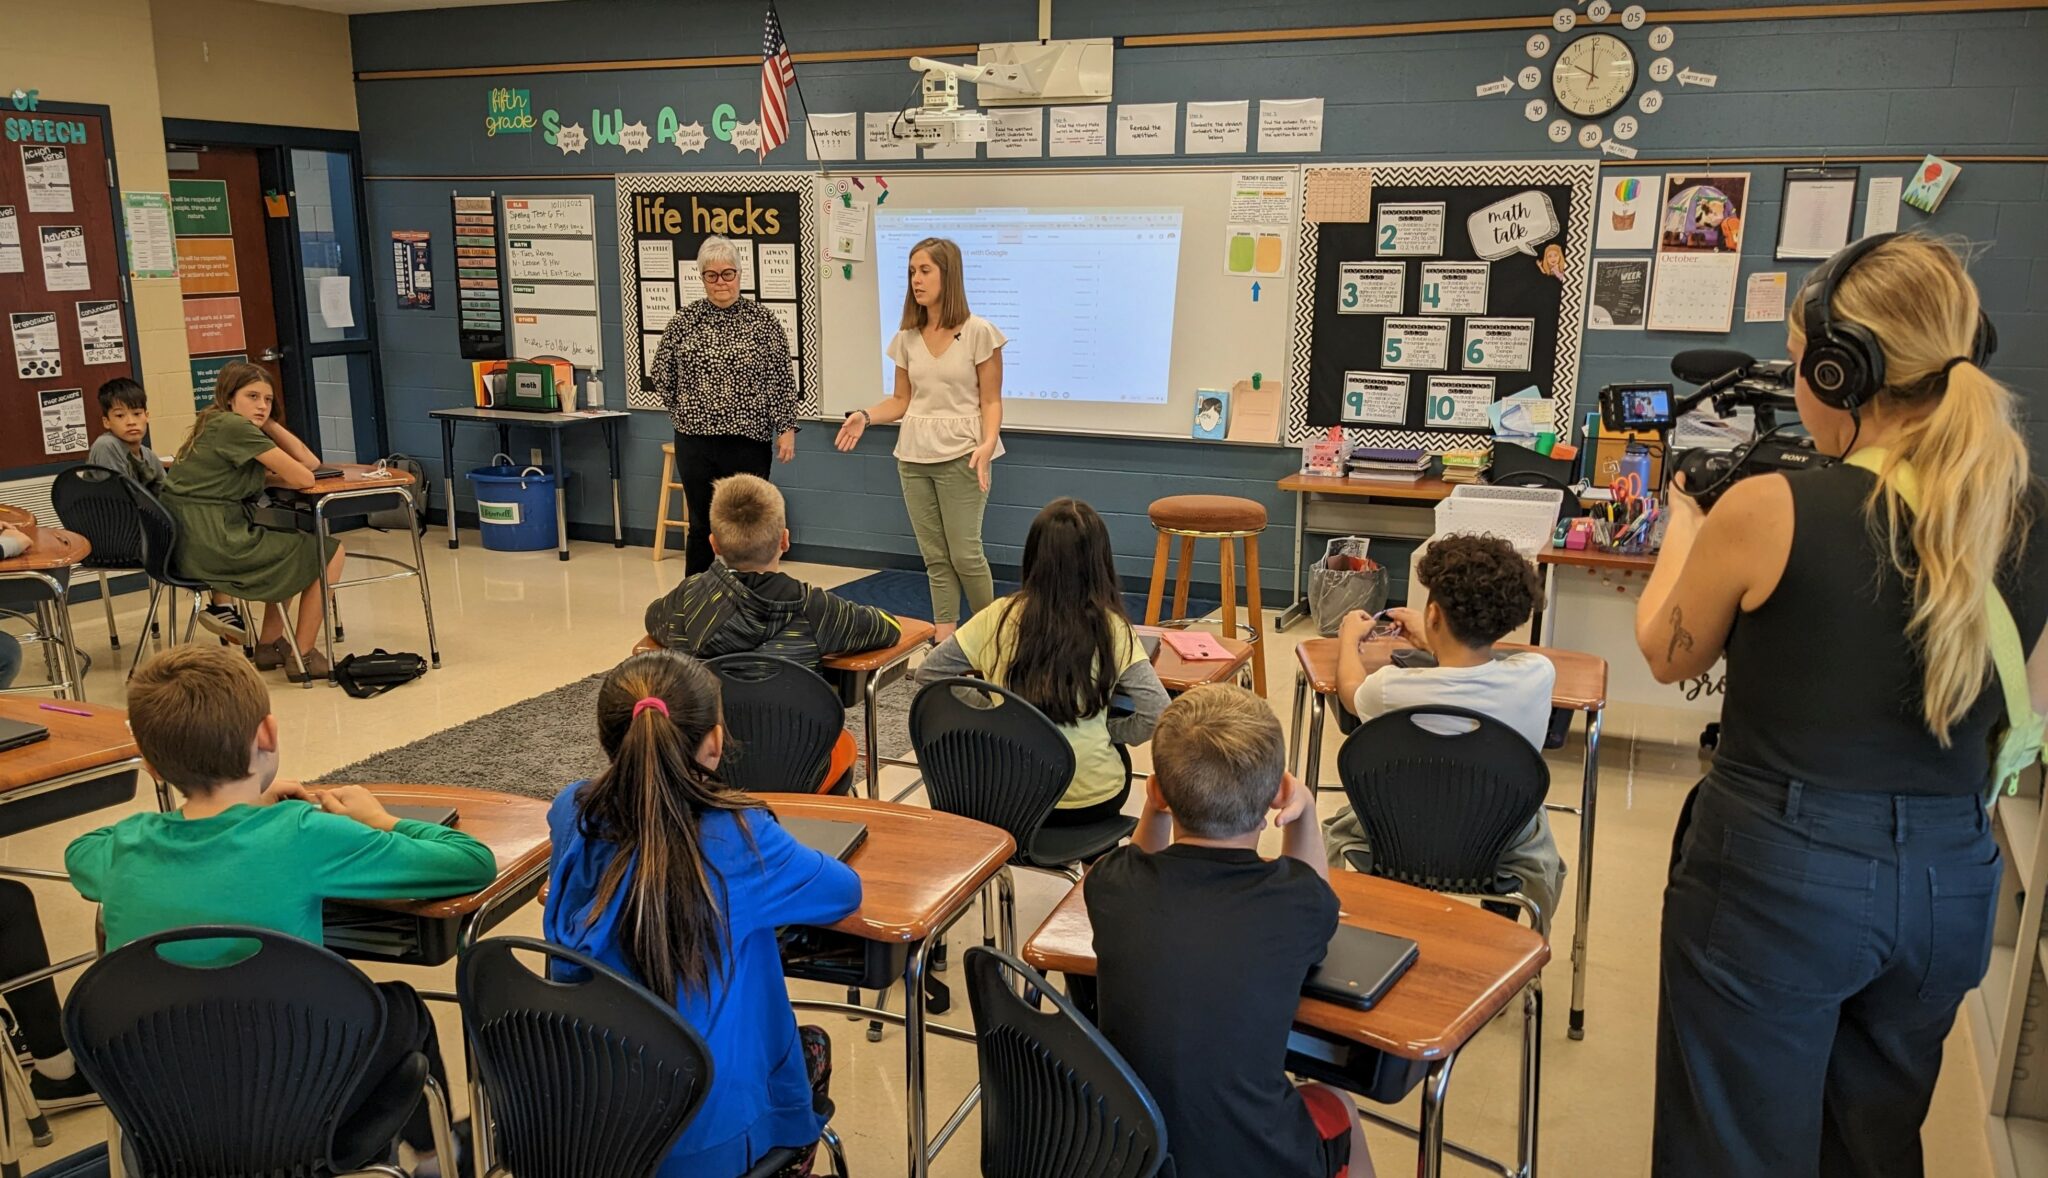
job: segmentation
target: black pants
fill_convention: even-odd
[[[715,558],[710,545],[709,508],[715,481],[736,474],[750,474],[765,478],[769,477],[773,444],[738,435],[693,435],[678,432],[675,436],[675,455],[679,479],[682,483],[689,524],[685,550],[685,575],[693,575],[708,568]]]
[[[32,891],[25,885],[12,879],[0,879],[0,982],[42,969],[52,964]],[[13,1013],[31,1055],[43,1060],[56,1056],[67,1050],[62,1031],[59,1006],[53,982],[46,980],[5,994],[5,1001]]]
[[[414,987],[402,982],[377,982],[376,986],[386,1001],[387,1017],[384,1035],[373,1050],[363,1089],[352,1096],[345,1106],[340,1123],[346,1126],[378,1086],[412,1052],[425,1054],[430,1074],[445,1095],[450,1089],[433,1019]],[[403,1139],[417,1150],[431,1150],[434,1144],[426,1105],[423,1099],[414,1109],[402,1132]],[[442,1159],[443,1174],[456,1173],[452,1160]]]
[[[1748,774],[1722,761],[1699,787],[1665,895],[1661,947],[1653,1166],[1656,1178],[1795,1178],[1817,1175],[1869,1178],[1917,1178],[1924,1173],[1919,1135],[1940,1067],[1942,1047],[1964,994],[1981,980],[1989,961],[2001,863],[1980,797],[1922,797],[1811,788]]]

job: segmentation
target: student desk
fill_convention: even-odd
[[[846,861],[862,879],[861,907],[829,928],[875,947],[902,953],[901,981],[905,996],[905,1014],[831,1002],[799,1000],[793,1006],[861,1015],[902,1024],[905,1032],[909,1175],[921,1178],[973,1105],[974,1095],[961,1105],[934,1141],[927,1142],[925,1043],[927,1029],[973,1042],[972,1032],[926,1024],[924,984],[931,945],[1002,868],[1015,849],[1011,837],[999,829],[953,815],[887,802],[817,795],[773,794],[761,798],[779,816],[866,823],[869,835]],[[886,979],[872,977],[860,983],[870,988],[888,984]],[[819,980],[853,984],[837,975]]]
[[[401,506],[410,514],[415,508],[416,479],[406,470],[355,464],[332,464],[342,474],[316,481],[311,487],[300,489],[273,487],[268,490],[274,503],[290,512],[299,529],[317,536],[324,547],[332,520],[358,518],[373,512]],[[329,583],[325,559],[320,564],[319,578],[326,607],[323,611],[324,653],[331,667],[334,662],[334,641],[339,630],[332,605],[340,588],[411,578],[418,581],[432,668],[440,666],[431,597],[419,529],[407,527],[415,558],[412,563],[379,554],[357,551],[348,553],[352,558],[392,565],[399,571]],[[329,686],[339,686],[338,681],[329,676]]]
[[[443,449],[448,548],[459,548],[456,514],[456,487],[461,478],[455,466],[454,445],[455,427],[460,422],[494,425],[497,433],[498,452],[510,455],[510,431],[515,427],[542,429],[548,433],[556,478],[558,559],[569,560],[565,487],[568,472],[562,458],[561,437],[563,430],[593,423],[600,427],[605,441],[611,483],[615,549],[624,547],[621,511],[621,465],[620,426],[631,416],[627,411],[597,409],[573,412],[533,412],[472,407],[456,407],[431,410],[429,416],[439,421]]]
[[[55,574],[81,563],[91,553],[91,545],[84,537],[61,528],[35,527],[33,518],[14,518],[7,521],[31,533],[31,547],[20,556],[0,561],[0,582],[21,582],[44,596],[36,602],[38,631],[61,648],[61,654],[50,661],[51,682],[5,691],[54,690],[62,697],[84,700],[83,672],[80,667],[70,617],[66,581]]]
[[[1259,647],[1231,636],[1217,636],[1217,640],[1232,657],[1226,660],[1185,660],[1163,641],[1151,663],[1168,695],[1178,695],[1199,686],[1229,682],[1242,674]],[[1164,633],[1163,627],[1132,626],[1133,631],[1142,636],[1158,636]]]
[[[899,640],[890,647],[861,653],[828,657],[822,660],[822,666],[849,676],[850,686],[862,696],[864,708],[864,753],[866,764],[867,793],[870,800],[879,798],[879,769],[877,696],[880,690],[907,675],[909,658],[919,649],[928,645],[935,632],[933,623],[913,618],[899,618],[901,633]]]
[[[27,510],[10,504],[0,503],[0,524],[6,524],[32,533],[36,526],[35,516]]]
[[[1577,651],[1499,642],[1496,650],[1529,650],[1547,657],[1558,671],[1552,695],[1553,707],[1585,713],[1586,737],[1579,806],[1546,803],[1546,808],[1576,815],[1581,819],[1579,855],[1576,867],[1576,916],[1572,949],[1573,983],[1568,1035],[1575,1040],[1584,1038],[1584,992],[1592,879],[1600,739],[1607,692],[1608,664],[1603,658]],[[1329,697],[1337,695],[1337,666],[1340,638],[1308,639],[1299,645],[1293,725],[1294,751],[1310,790],[1318,788],[1323,731]],[[1365,643],[1364,660],[1367,673],[1389,663],[1392,651],[1407,644],[1395,639],[1379,639]],[[1308,740],[1304,745],[1300,739],[1305,696],[1310,712]]]
[[[1462,1047],[1519,993],[1526,994],[1520,1092],[1519,1168],[1513,1171],[1453,1144],[1450,1152],[1512,1174],[1535,1177],[1540,1084],[1541,996],[1536,982],[1551,954],[1548,944],[1534,931],[1473,906],[1412,887],[1348,871],[1332,871],[1330,883],[1341,904],[1341,922],[1412,939],[1420,945],[1417,961],[1370,1012],[1304,997],[1299,1006],[1289,1054],[1326,1060],[1331,1039],[1360,1045],[1426,1066],[1419,1129],[1413,1130],[1366,1110],[1367,1118],[1419,1136],[1418,1174],[1428,1178],[1439,1176],[1445,1151],[1443,1113],[1452,1068]],[[1064,898],[1022,948],[1022,959],[1041,971],[1093,976],[1097,967],[1093,934],[1083,897],[1086,879]]]
[[[1336,535],[1351,534],[1423,541],[1434,533],[1434,505],[1450,496],[1455,486],[1432,474],[1411,483],[1388,482],[1342,476],[1297,474],[1282,477],[1277,483],[1278,490],[1295,495],[1294,562],[1291,578],[1292,600],[1275,622],[1280,631],[1308,614],[1305,580],[1307,563],[1306,538],[1308,532]]]

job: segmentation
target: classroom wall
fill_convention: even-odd
[[[0,46],[0,94],[35,88],[43,101],[103,105],[110,108],[118,180],[125,190],[166,192],[168,180],[163,144],[152,13],[150,0],[75,0],[65,4],[10,5]],[[139,374],[146,387],[178,390],[189,386],[188,358],[179,288],[175,279],[131,280]],[[156,441],[181,437],[192,416],[189,396],[159,397],[153,427]]]
[[[1782,169],[1739,162],[1743,157],[1819,153],[2048,153],[2048,11],[1990,13],[1679,24],[1676,61],[1720,77],[1711,92],[1664,84],[1664,111],[1643,121],[1636,172],[1658,172],[1657,158],[1713,156],[1753,175],[1743,271],[1788,269],[1795,287],[1807,267],[1771,261]],[[531,88],[534,104],[590,126],[592,110],[649,120],[666,104],[689,122],[728,102],[747,119],[757,107],[757,66],[358,82],[373,235],[424,227],[447,241],[450,192],[590,192],[599,199],[599,258],[616,258],[611,173],[624,169],[753,168],[718,142],[687,158],[657,144],[642,156],[599,146],[567,157],[534,134],[487,139],[482,132],[485,90],[496,84]],[[1577,147],[1555,148],[1520,115],[1523,96],[1479,102],[1473,85],[1520,69],[1526,30],[1178,48],[1119,48],[1114,69],[1119,102],[1325,97],[1324,153],[1316,157],[1243,157],[1248,161],[1578,157]],[[1255,497],[1273,513],[1260,563],[1276,600],[1290,570],[1292,505],[1272,484],[1297,464],[1293,450],[1020,434],[1008,435],[985,528],[993,561],[1015,563],[1031,516],[1048,497],[1077,493],[1105,510],[1123,573],[1143,577],[1153,548],[1143,509],[1158,494],[1203,491]],[[760,7],[643,0],[576,0],[543,6],[352,17],[356,67],[376,70],[760,52]],[[1901,208],[1901,223],[1966,236],[1983,252],[1973,268],[2005,341],[1995,371],[2028,392],[2037,458],[2048,459],[2039,403],[2048,375],[2048,168],[2029,164],[1970,164],[1936,218]],[[820,422],[801,433],[797,462],[778,469],[800,554],[917,565],[883,428],[850,457],[830,451],[831,427]],[[1464,0],[1388,0],[1365,9],[1344,0],[1223,4],[1221,0],[1068,1],[1054,5],[1057,38],[1551,13],[1555,5]],[[933,8],[790,0],[779,7],[796,51],[919,46],[1034,38],[1037,7],[1025,0]],[[391,442],[439,467],[439,440],[426,411],[466,400],[466,366],[456,355],[454,310],[396,311],[386,277],[377,287]],[[1782,326],[1741,324],[1729,335],[1589,332],[1580,402],[1607,381],[1664,376],[1673,351],[1717,345],[1782,355]],[[818,111],[887,110],[908,102],[917,77],[897,60],[800,66],[807,99]],[[629,528],[651,532],[666,419],[642,412],[631,423],[625,501]],[[572,492],[572,525],[587,535],[608,532],[609,497],[599,477]],[[621,356],[618,272],[599,267],[608,360]],[[600,477],[604,461],[594,433],[576,444],[571,465]],[[462,437],[457,469],[486,461],[493,442],[482,432]],[[800,120],[769,166],[803,167]],[[1126,168],[1173,162],[1231,163],[1232,156],[1122,161],[1087,161]],[[1907,174],[1904,163],[1864,165],[1863,176]],[[447,248],[434,256],[453,287]]]
[[[170,118],[350,130],[358,129],[347,16],[251,0],[152,0],[158,82],[164,116]]]

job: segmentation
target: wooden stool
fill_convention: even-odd
[[[674,442],[664,442],[661,447],[664,457],[662,481],[652,559],[659,563],[666,555],[666,538],[669,528],[673,526],[681,528],[687,537],[688,523],[687,518],[679,519],[671,518],[671,492],[682,491],[682,485],[678,480]]]
[[[1166,497],[1152,502],[1147,513],[1159,534],[1147,600],[1146,625],[1159,625],[1172,536],[1181,538],[1171,621],[1184,621],[1197,539],[1218,540],[1223,634],[1237,637],[1236,566],[1237,554],[1232,541],[1243,541],[1250,639],[1255,649],[1251,661],[1254,689],[1262,698],[1266,695],[1263,642],[1264,625],[1259,576],[1258,537],[1268,522],[1266,508],[1254,500],[1228,496],[1197,494]]]

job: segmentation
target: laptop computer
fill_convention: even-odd
[[[783,817],[780,821],[785,830],[800,843],[809,848],[831,856],[844,862],[865,842],[869,828],[863,823],[796,817]]]
[[[454,827],[460,821],[456,807],[445,805],[392,805],[386,808],[395,818],[403,820],[415,820],[431,825]]]
[[[0,718],[0,752],[6,751],[38,742],[48,738],[49,730],[42,725]]]
[[[1340,925],[1332,938],[1323,962],[1311,971],[1302,988],[1305,995],[1361,1010],[1371,1010],[1385,993],[1417,960],[1419,949],[1414,940],[1347,925]]]

